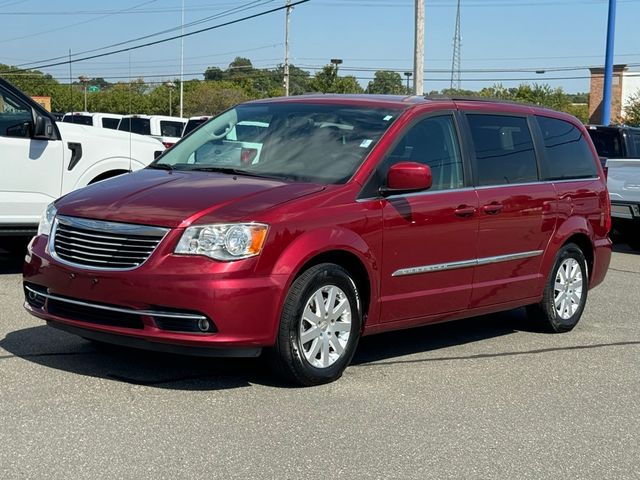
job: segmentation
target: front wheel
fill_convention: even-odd
[[[347,271],[338,265],[325,263],[310,268],[300,275],[291,286],[284,305],[277,341],[274,351],[277,369],[288,380],[300,385],[309,386],[331,382],[339,378],[352,359],[360,336],[361,316],[358,292],[355,283]]]
[[[588,288],[588,275],[585,257],[582,251],[577,245],[570,243],[562,247],[558,253],[555,263],[546,284],[542,300],[539,304],[530,306],[527,309],[529,316],[548,330],[557,333],[567,332],[573,329],[580,319],[586,303]]]

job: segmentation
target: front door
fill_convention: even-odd
[[[4,89],[0,88],[0,220],[3,225],[32,225],[37,223],[46,205],[60,196],[61,192],[63,161],[63,147],[61,140],[38,140],[31,138],[33,130],[33,121],[32,110],[30,106]]]
[[[396,162],[411,161],[428,164],[432,170],[433,184],[428,191],[390,196],[383,200],[383,243],[384,249],[381,273],[382,322],[388,322],[415,319],[466,309],[471,297],[478,223],[477,214],[478,201],[475,190],[467,186],[464,176],[464,168],[455,121],[452,112],[423,118],[409,128],[395,148],[382,164],[380,178],[386,178],[386,170]]]

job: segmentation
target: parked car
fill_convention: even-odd
[[[25,308],[54,327],[94,340],[144,348],[200,355],[258,356],[265,348],[281,373],[297,384],[313,385],[337,379],[350,362],[360,336],[501,311],[526,306],[530,316],[552,332],[571,331],[581,318],[589,289],[603,282],[611,256],[609,200],[601,166],[584,127],[574,117],[546,109],[485,101],[429,100],[408,97],[323,95],[261,100],[238,105],[209,121],[140,172],[103,182],[51,203],[29,248],[24,271]],[[213,139],[225,139],[242,122],[266,123],[259,160],[233,167],[209,157],[202,163],[197,151]]]
[[[183,137],[190,133],[201,125],[203,124],[211,118],[211,116],[193,116],[195,117],[190,117],[185,125],[181,136]]]
[[[160,140],[166,148],[172,147],[180,138],[187,121],[185,118],[176,117],[153,115],[124,115],[118,126],[118,130],[130,132],[154,137]]]
[[[589,125],[587,128],[607,173],[607,183],[611,200],[613,227],[621,234],[628,245],[636,250],[640,250],[640,129],[626,126],[605,126]]]
[[[0,235],[32,235],[36,233],[38,222],[47,205],[55,199],[71,191],[101,180],[142,168],[152,162],[157,154],[165,150],[159,141],[146,137],[70,123],[56,122],[55,117],[6,81],[0,78],[0,157],[2,161],[2,173],[0,177]]]
[[[62,122],[69,123],[73,123],[90,126],[112,129],[117,129],[122,115],[116,114],[96,112],[95,113],[85,112],[68,112],[62,118]]]

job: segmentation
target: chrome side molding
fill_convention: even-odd
[[[421,266],[409,267],[397,270],[393,272],[392,277],[396,277],[410,275],[457,269],[503,262],[534,257],[541,255],[544,250],[538,250],[490,257],[489,257],[446,263]]]

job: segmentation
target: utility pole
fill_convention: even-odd
[[[83,84],[84,94],[84,110],[82,111],[86,112],[88,111],[87,106],[87,86],[89,79],[88,77],[84,76],[80,76],[79,79],[82,84]]]
[[[615,27],[616,4],[616,0],[609,0],[608,23],[606,49],[606,53],[604,79],[602,110],[602,117],[601,121],[602,125],[609,125],[611,120],[611,94],[613,75],[613,55],[614,49]]]
[[[184,16],[185,0],[182,0],[181,26],[181,55],[180,78],[180,117],[183,117],[183,109],[184,87],[184,26]]]
[[[69,80],[70,100],[71,108],[73,111],[73,85],[72,68],[71,53],[71,49],[69,49]]]
[[[290,15],[292,8],[290,5],[290,0],[287,0],[286,4],[287,6],[286,10],[285,27],[285,47],[284,70],[284,82],[285,96],[290,96],[290,86],[289,63],[289,37]]]
[[[424,26],[425,22],[424,11],[424,0],[415,0],[415,31],[414,54],[414,94],[418,96],[422,96],[424,87]]]
[[[461,90],[461,25],[460,4],[460,0],[457,0],[457,10],[453,43],[453,49],[451,73],[450,90],[456,89]]]

